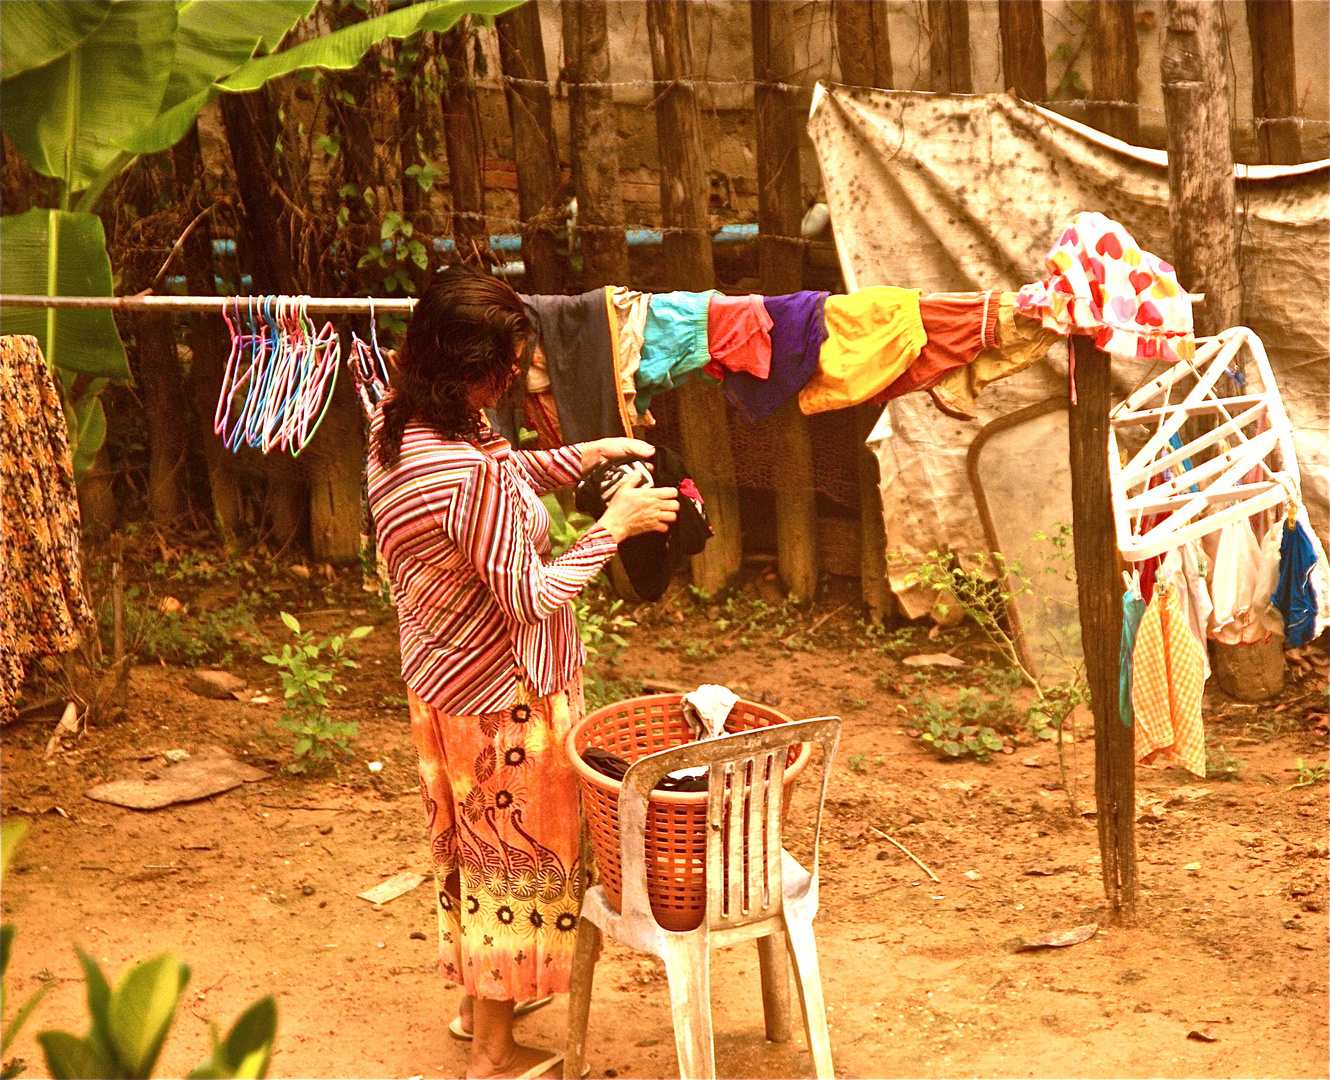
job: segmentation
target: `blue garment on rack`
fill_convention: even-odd
[[[1133,660],[1137,635],[1142,617],[1147,603],[1129,589],[1124,592],[1122,602],[1123,609],[1122,630],[1120,649],[1120,672],[1119,715],[1123,725],[1129,728],[1133,726],[1132,692]]]
[[[654,294],[650,299],[638,369],[635,378],[637,393],[636,403],[639,415],[647,410],[654,394],[676,387],[709,362],[708,335],[708,310],[711,297],[718,294],[713,290],[704,292],[674,292]]]
[[[1179,433],[1175,432],[1168,440],[1169,446],[1174,450],[1180,450],[1183,445],[1182,439]],[[1183,471],[1190,471],[1193,467],[1190,457],[1182,459],[1181,465]],[[1193,493],[1197,493],[1199,489],[1197,485],[1191,485],[1189,490]]]
[[[1317,560],[1316,550],[1300,515],[1294,527],[1285,529],[1281,542],[1278,584],[1270,599],[1284,618],[1286,645],[1290,648],[1301,647],[1311,641],[1314,635],[1317,610],[1317,599],[1312,579]]]

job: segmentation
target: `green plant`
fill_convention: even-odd
[[[135,585],[126,589],[123,622],[128,651],[141,659],[192,666],[207,663],[229,664],[240,653],[269,647],[250,610],[240,603],[214,612],[189,613],[183,610],[162,610]],[[98,607],[98,620],[104,648],[109,649],[113,630],[112,606],[109,599]],[[252,598],[246,597],[244,603],[251,603]]]
[[[1325,782],[1330,769],[1325,763],[1307,765],[1302,758],[1298,758],[1296,765],[1296,778],[1293,787],[1309,786]]]
[[[915,697],[910,702],[917,719],[913,721],[921,730],[920,739],[931,747],[937,756],[944,759],[954,759],[969,756],[979,761],[987,761],[992,752],[1001,750],[1004,744],[1002,739],[986,721],[993,715],[993,706],[975,688],[964,688],[958,691],[954,704],[947,704],[931,698]]]
[[[169,952],[134,965],[112,990],[96,961],[81,950],[77,952],[84,972],[91,1025],[87,1035],[81,1038],[65,1031],[42,1031],[38,1036],[51,1075],[59,1080],[93,1080],[97,1078],[150,1078],[190,975],[190,969]],[[276,1032],[276,1002],[270,995],[256,1002],[236,1021],[224,1041],[218,1040],[216,1028],[212,1028],[213,1053],[187,1075],[194,1079],[265,1077]]]
[[[1207,733],[1205,738],[1206,750],[1206,762],[1205,769],[1207,778],[1218,780],[1236,780],[1240,778],[1240,774],[1244,761],[1231,753],[1224,745],[1215,741],[1212,735]]]
[[[1034,539],[1045,545],[1040,565],[1029,574],[1019,562],[1008,560],[999,552],[975,554],[975,565],[989,564],[995,572],[991,580],[979,571],[966,571],[950,553],[932,551],[916,562],[906,581],[951,597],[980,628],[1024,684],[1030,687],[1036,696],[1027,713],[1027,723],[1038,738],[1054,738],[1063,786],[1071,813],[1077,813],[1075,775],[1075,709],[1090,698],[1082,664],[1069,658],[1064,643],[1056,640],[1043,648],[1043,670],[1059,670],[1061,678],[1035,675],[1005,622],[1005,612],[1016,596],[1040,594],[1048,604],[1060,603],[1040,582],[1046,575],[1065,575],[1072,572],[1071,528],[1060,524],[1034,534]],[[1068,770],[1066,746],[1072,745],[1073,767]],[[948,605],[943,599],[938,606],[944,613]]]
[[[358,736],[358,723],[333,720],[328,714],[329,694],[341,695],[346,687],[335,681],[338,668],[356,668],[357,664],[344,653],[348,644],[371,633],[372,627],[360,625],[344,635],[332,635],[315,644],[313,631],[304,631],[294,616],[282,611],[280,618],[296,639],[296,645],[284,644],[280,655],[266,655],[263,660],[281,669],[286,715],[276,723],[298,736],[292,752],[294,759],[286,768],[295,774],[321,768],[331,762],[335,751],[347,757],[352,756],[347,740]]]
[[[867,755],[863,753],[850,754],[847,760],[848,768],[857,773],[867,773]]]

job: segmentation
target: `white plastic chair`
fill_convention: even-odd
[[[767,1038],[783,1042],[790,1037],[789,984],[781,946],[785,946],[792,962],[816,1077],[831,1079],[834,1075],[812,922],[818,907],[818,845],[824,799],[842,722],[837,716],[766,727],[658,752],[634,762],[623,777],[618,806],[623,892],[623,913],[612,909],[602,885],[588,890],[582,903],[572,975],[565,1077],[582,1075],[592,984],[602,933],[633,948],[661,957],[667,970],[681,1078],[687,1080],[714,1080],[716,1075],[709,988],[709,950],[757,938]],[[706,820],[707,913],[698,929],[685,932],[666,931],[653,918],[648,898],[644,853],[648,795],[662,777],[680,768],[710,766]],[[783,782],[789,746],[801,742],[818,742],[822,745],[821,781],[815,823],[812,873],[807,872],[781,845]]]

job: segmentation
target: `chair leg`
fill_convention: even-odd
[[[779,932],[757,939],[757,943],[766,1034],[767,1039],[773,1042],[784,1042],[790,1040],[792,1032],[789,976],[784,933]]]
[[[663,954],[669,985],[681,1080],[716,1080],[709,980],[709,943],[705,933],[675,936],[666,941]]]
[[[814,932],[810,922],[786,919],[787,940],[804,1017],[808,1046],[813,1059],[816,1077],[820,1080],[833,1080],[834,1074]]]
[[[585,1054],[592,986],[596,961],[599,956],[602,936],[599,927],[587,918],[580,918],[577,928],[570,986],[569,1017],[564,1064],[564,1077],[580,1078],[585,1064]]]

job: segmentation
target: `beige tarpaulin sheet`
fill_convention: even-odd
[[[847,289],[886,283],[934,291],[1016,287],[1044,277],[1043,256],[1069,220],[1080,211],[1098,210],[1121,222],[1145,249],[1170,258],[1166,154],[1128,145],[1054,113],[1001,95],[956,96],[817,87],[808,125],[818,156]],[[1237,167],[1245,323],[1259,334],[1267,348],[1295,434],[1308,512],[1316,532],[1327,537],[1327,442],[1330,363],[1330,161],[1298,166]],[[966,475],[965,450],[985,422],[1067,391],[1065,347],[1058,345],[1046,361],[984,390],[977,422],[956,421],[934,409],[927,394],[910,394],[888,405],[891,434],[877,445],[888,546],[895,552],[950,550],[979,570],[968,555],[987,548]],[[930,598],[906,590],[903,566],[892,563],[892,588],[913,618],[927,611]],[[1114,361],[1115,380],[1125,394],[1148,370],[1134,361]]]

